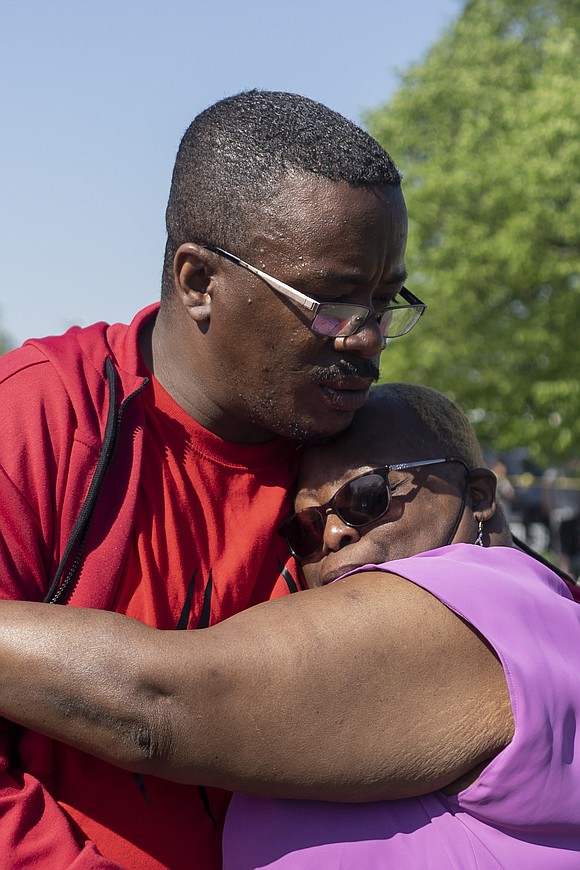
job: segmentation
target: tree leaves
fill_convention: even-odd
[[[538,460],[553,461],[579,451],[580,433],[580,153],[580,6],[569,0],[538,3],[527,0],[473,0],[422,63],[406,73],[392,103],[369,114],[367,126],[393,156],[404,173],[404,188],[410,215],[409,269],[412,289],[430,305],[416,332],[391,344],[383,362],[383,378],[427,383],[453,396],[469,411],[481,439],[499,451],[526,444]]]

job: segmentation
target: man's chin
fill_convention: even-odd
[[[304,432],[302,436],[298,440],[304,445],[309,447],[312,446],[320,446],[334,442],[335,439],[341,435],[344,430],[333,433],[320,433]]]
[[[285,433],[285,437],[299,441],[307,446],[317,446],[332,442],[349,428],[354,418],[354,414],[344,415],[344,419],[337,422],[336,420],[326,428],[322,428],[319,420],[315,420],[310,424],[307,422],[297,422],[288,428],[289,432]]]
[[[271,413],[273,409],[267,409],[266,413],[261,413],[261,408],[254,408],[250,416],[251,422],[266,432],[270,432],[272,436],[278,436],[310,446],[328,443],[348,429],[354,418],[355,412],[326,413],[323,407],[318,414],[316,410],[306,413],[293,415],[290,408],[284,415]]]

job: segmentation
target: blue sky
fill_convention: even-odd
[[[174,157],[183,131],[197,112],[226,95],[251,87],[296,91],[317,99],[358,122],[362,111],[385,103],[397,87],[398,73],[420,59],[462,9],[462,0],[358,0],[294,0],[285,4],[270,0],[222,0],[221,4],[185,0],[3,0],[0,9],[0,91],[3,133],[0,137],[0,325],[16,344],[30,336],[61,332],[74,323],[127,321],[138,309],[158,298],[164,235],[163,217]]]

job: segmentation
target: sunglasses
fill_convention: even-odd
[[[312,317],[309,327],[311,331],[318,335],[330,338],[346,337],[355,334],[372,316],[376,319],[384,339],[397,337],[407,334],[416,324],[428,306],[404,286],[399,292],[400,301],[395,297],[387,304],[383,304],[377,311],[362,305],[346,303],[321,303],[223,249],[212,245],[204,245],[204,247],[256,276],[270,287],[310,313]]]
[[[388,477],[390,472],[410,469],[452,462],[460,463],[468,474],[469,468],[463,460],[455,457],[446,457],[399,464],[394,464],[374,469],[357,476],[341,486],[329,501],[322,505],[309,507],[290,516],[279,528],[279,532],[285,539],[294,557],[301,561],[318,553],[323,547],[324,534],[327,517],[330,513],[336,514],[343,523],[350,527],[358,528],[371,524],[387,515],[392,502],[392,492]]]

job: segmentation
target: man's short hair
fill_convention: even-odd
[[[166,298],[173,289],[173,258],[180,245],[187,242],[205,243],[229,249],[241,256],[247,256],[246,246],[249,232],[263,211],[265,203],[278,193],[285,175],[307,173],[336,182],[345,182],[356,187],[375,187],[381,185],[400,185],[401,177],[391,157],[372,137],[355,124],[336,112],[313,100],[292,93],[251,90],[224,99],[211,106],[196,117],[183,136],[176,159],[166,214],[167,240],[163,279],[163,294]]]

